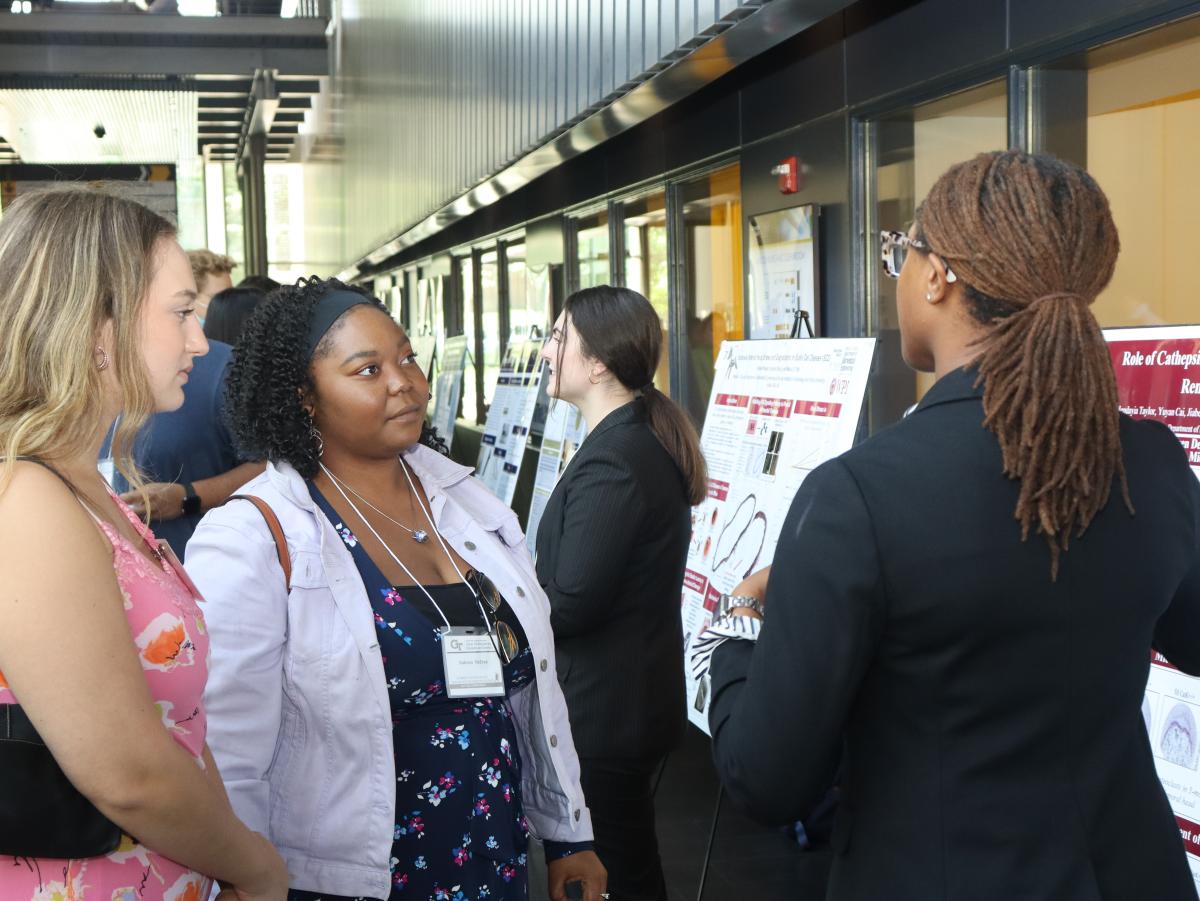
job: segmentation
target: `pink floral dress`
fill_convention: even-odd
[[[96,520],[113,547],[115,569],[133,641],[164,727],[203,769],[202,755],[206,738],[206,719],[201,699],[208,675],[209,640],[194,592],[167,557],[153,563],[108,523]],[[117,850],[104,857],[76,860],[0,857],[0,898],[4,901],[206,901],[211,890],[210,880],[125,836]],[[158,546],[152,532],[114,495],[116,501],[135,528],[152,546]],[[0,673],[0,704],[18,702]]]

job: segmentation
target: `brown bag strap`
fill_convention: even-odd
[[[274,540],[278,559],[284,575],[286,588],[290,593],[291,570],[292,570],[290,554],[287,547],[286,538],[279,520],[269,504],[257,496],[236,494],[230,496],[228,500],[242,499],[251,502],[258,510],[266,522]]]

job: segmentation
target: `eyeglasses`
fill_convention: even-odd
[[[910,237],[901,231],[883,230],[880,234],[881,240],[881,254],[884,271],[890,278],[897,279],[910,249],[937,256],[936,252],[924,242]],[[957,277],[945,261],[941,260],[945,270],[947,283],[957,282]]]
[[[499,646],[497,650],[505,664],[511,663],[516,657],[520,650],[519,640],[511,626],[499,617],[499,611],[505,600],[498,589],[488,577],[477,570],[472,570],[467,577],[475,588],[479,597],[491,612],[495,625],[496,634]]]

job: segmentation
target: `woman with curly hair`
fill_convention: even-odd
[[[841,801],[832,841],[835,854],[828,896],[833,901],[1086,901],[1197,897],[1180,833],[1155,767],[1142,706],[1152,646],[1183,671],[1200,674],[1200,487],[1178,438],[1164,424],[1121,416],[1110,354],[1090,306],[1111,279],[1120,243],[1106,196],[1083,168],[1051,157],[1008,151],[985,154],[952,167],[933,186],[908,232],[884,233],[884,265],[895,279],[903,358],[939,379],[905,420],[810,473],[797,494],[781,532],[763,604],[763,573],[742,584],[711,632],[695,644],[697,665],[711,646],[711,720],[716,767],[730,796],[764,819],[786,823],[812,810],[841,764]]]
[[[242,499],[208,513],[189,544],[187,566],[204,594],[214,649],[209,697],[212,743],[236,811],[273,840],[288,863],[293,901],[406,897],[467,901],[527,898],[526,850],[530,831],[546,841],[552,895],[563,899],[566,882],[582,881],[587,901],[598,901],[606,876],[594,852],[565,703],[557,682],[548,608],[514,514],[449,457],[425,419],[430,389],[405,332],[373,297],[333,280],[311,279],[275,292],[247,324],[228,382],[232,424],[242,451],[269,460],[267,472],[242,490],[270,506],[287,544],[277,545],[266,517]]]

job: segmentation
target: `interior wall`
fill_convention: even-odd
[[[716,23],[758,0],[590,0],[586,4],[559,0],[404,0],[343,0],[337,44],[339,108],[346,164],[347,263],[363,257],[603,103],[703,38]]]

